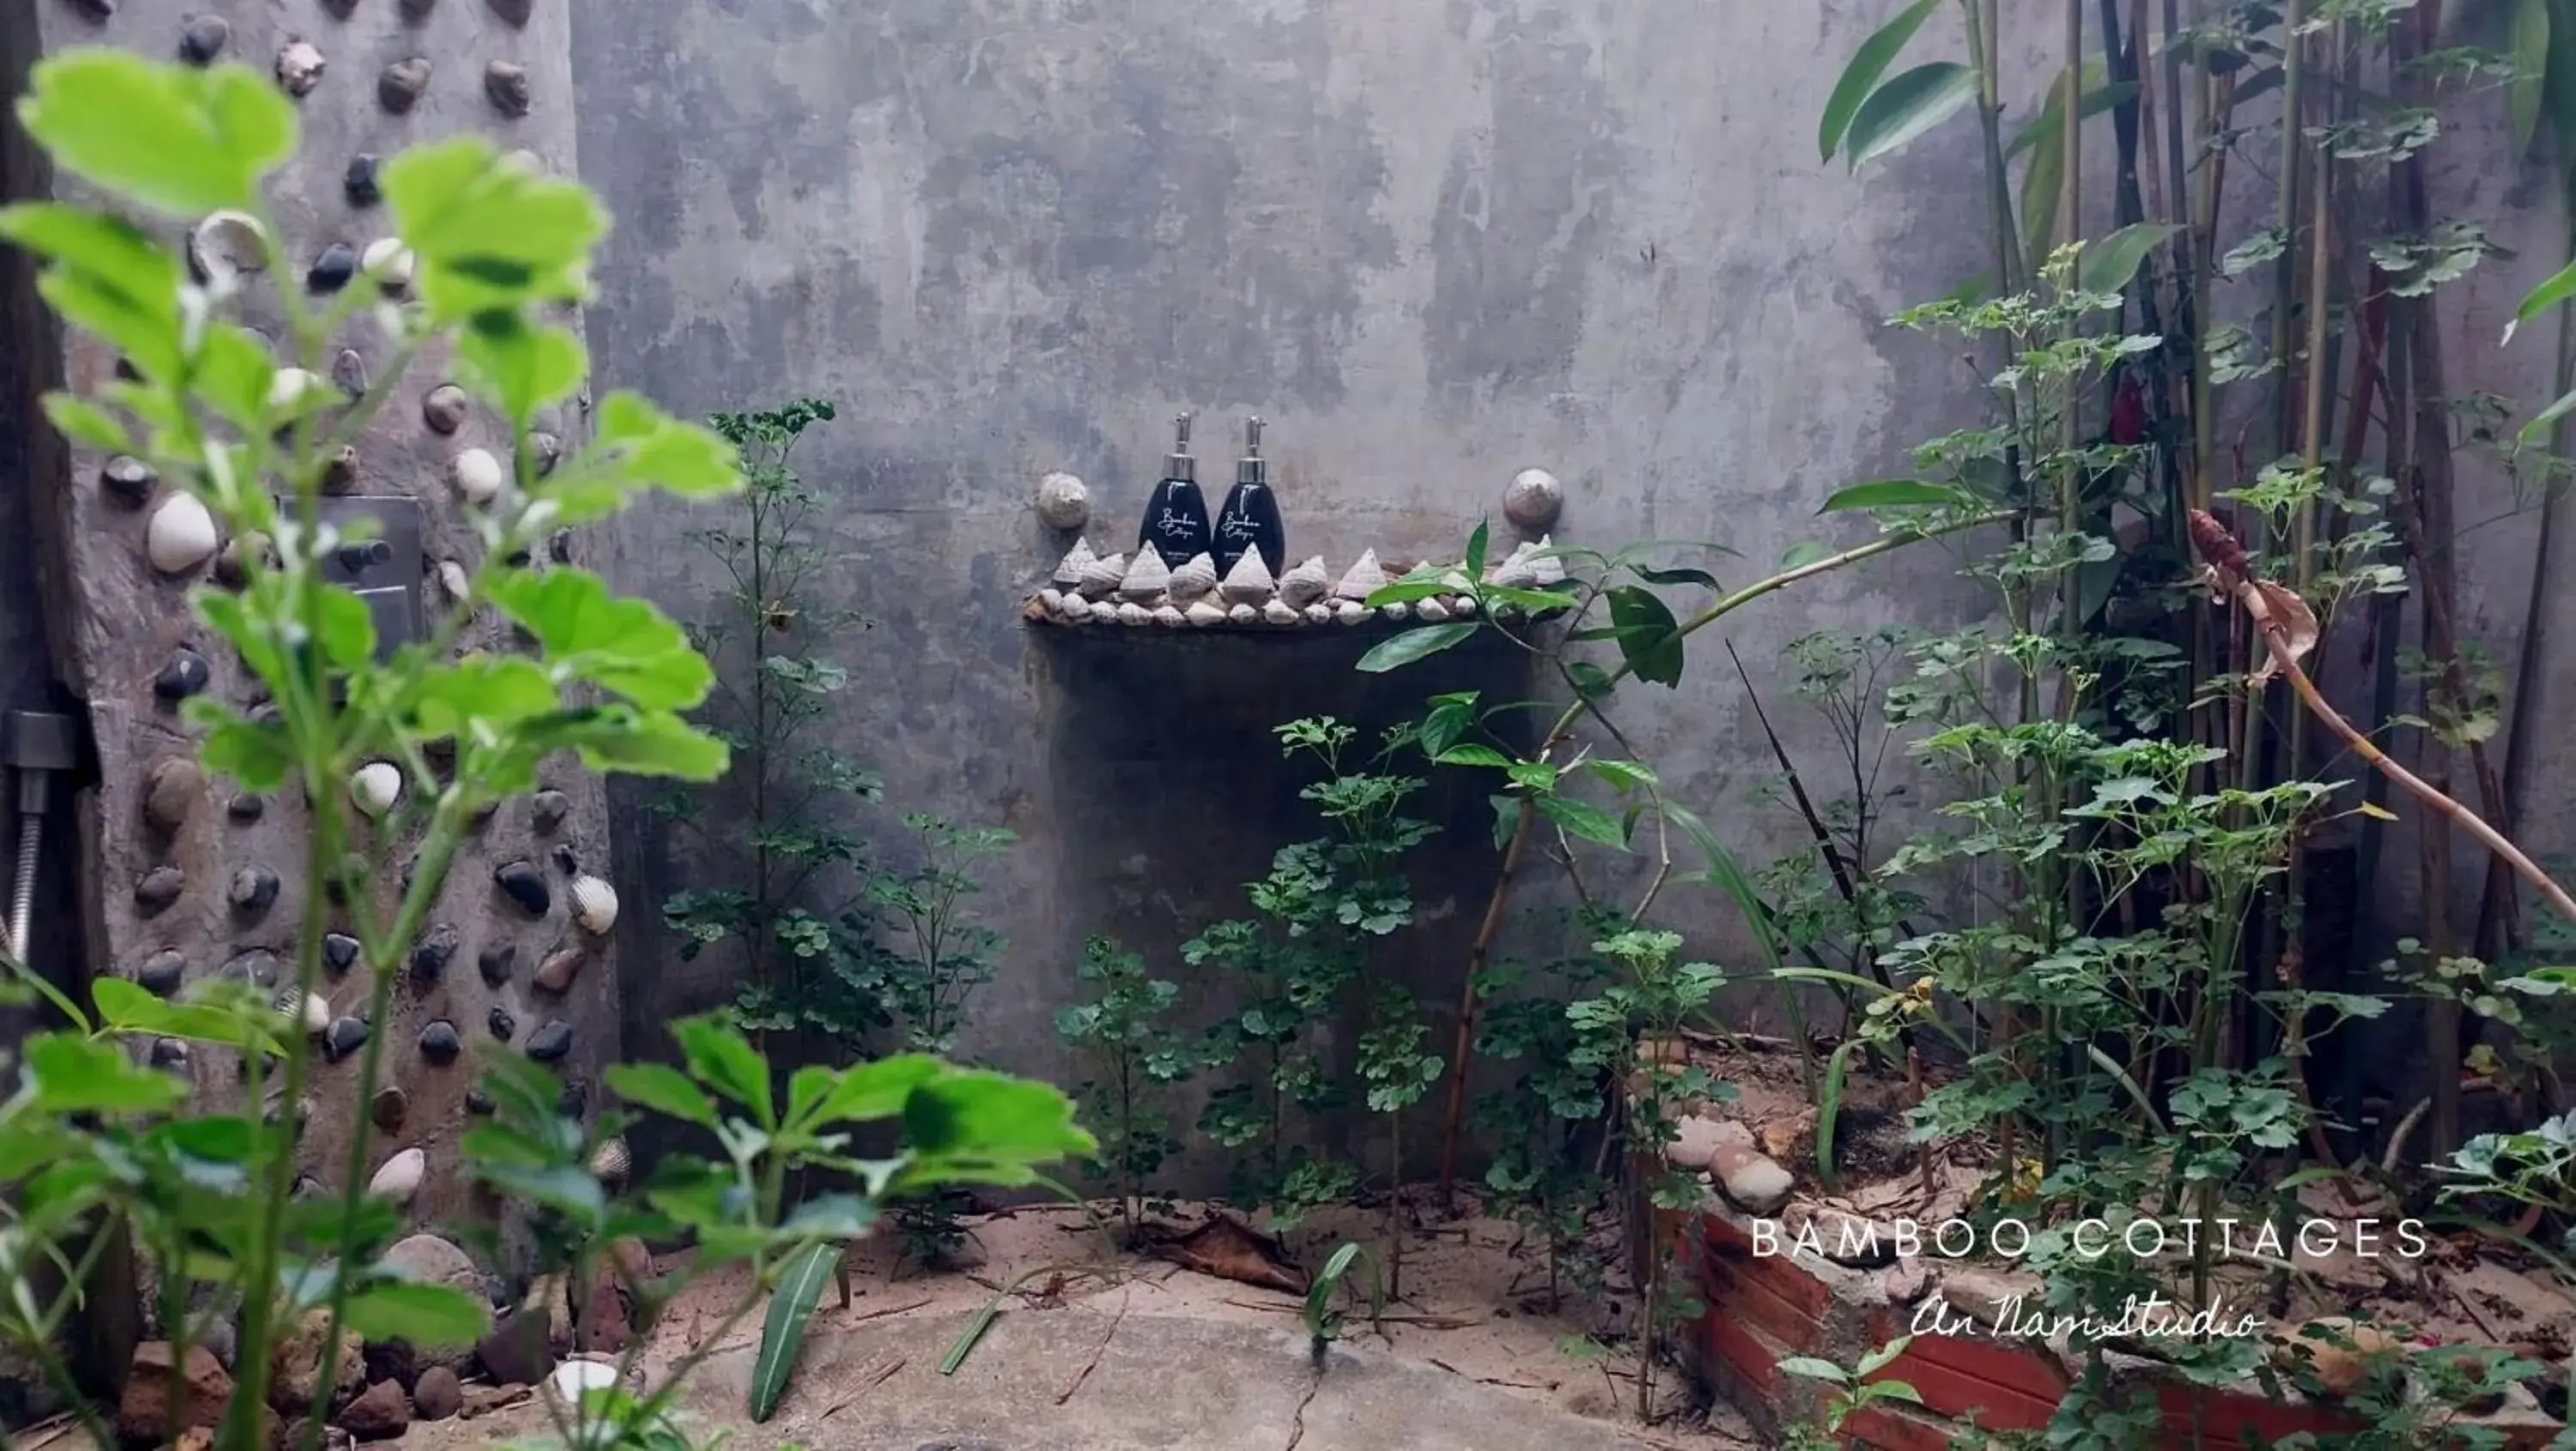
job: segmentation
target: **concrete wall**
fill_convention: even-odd
[[[1570,486],[1561,536],[1599,545],[1649,537],[1724,541],[1749,575],[1816,530],[1813,508],[1834,485],[1904,469],[1908,444],[1981,417],[1975,383],[1950,346],[1886,327],[1885,317],[1985,267],[1971,128],[1955,123],[1858,181],[1814,159],[1814,119],[1834,74],[1888,4],[1561,0],[1191,5],[1158,0],[763,0],[763,4],[573,0],[585,173],[620,215],[591,332],[602,374],[686,410],[742,407],[810,391],[843,407],[803,460],[834,503],[826,535],[844,561],[822,592],[882,622],[846,652],[863,679],[835,737],[885,772],[891,809],[933,809],[1023,835],[985,906],[1012,945],[964,1046],[1017,1068],[1062,1075],[1050,1025],[1084,934],[1112,931],[1185,978],[1172,945],[1242,903],[1239,887],[1296,828],[1274,810],[1247,822],[1222,784],[1271,770],[1262,723],[1302,713],[1387,711],[1429,681],[1275,677],[1216,646],[1153,668],[1207,671],[1229,708],[1214,718],[1171,710],[1172,682],[1037,638],[1013,608],[1058,547],[1027,509],[1032,479],[1061,466],[1091,481],[1097,543],[1126,545],[1174,411],[1200,409],[1203,476],[1223,485],[1234,420],[1264,414],[1296,555],[1451,551],[1519,467],[1544,464]],[[2440,211],[2484,217],[2521,256],[2443,294],[2457,389],[2542,396],[2547,340],[2494,346],[2510,303],[2560,250],[2541,164],[2507,165],[2491,97],[2447,117]],[[1795,840],[1793,820],[1748,798],[1773,764],[1712,638],[1679,691],[1633,690],[1626,725],[1672,786],[1756,860]],[[1730,631],[1810,770],[1827,755],[1813,724],[1788,705],[1776,645],[1820,625],[1945,624],[1976,606],[1941,549],[1923,548],[1752,609]],[[2478,530],[2463,572],[2466,628],[2512,656],[2531,559],[2529,526]],[[632,912],[630,1032],[730,993],[728,962],[680,963]],[[611,568],[680,609],[704,594],[680,533],[701,519],[660,510],[617,527]],[[1477,911],[1489,847],[1464,828],[1439,849],[1425,910],[1450,924]],[[703,871],[632,810],[626,874],[647,902]],[[1744,960],[1730,914],[1703,888],[1682,887],[1660,905],[1707,952]],[[2567,847],[2564,773],[2540,774],[2534,844]],[[2508,484],[2471,461],[2462,522],[2500,512]],[[1563,892],[1530,893],[1510,942],[1535,950]],[[1441,926],[1421,986],[1446,1002],[1457,971]],[[2008,34],[2053,47],[2056,9],[2033,2]],[[2405,899],[2411,844],[2399,836],[2387,871]],[[2229,312],[2259,306],[2259,278],[2220,299]],[[2017,70],[2036,91],[2050,62],[2035,48]],[[2237,174],[2250,222],[2269,205]]]

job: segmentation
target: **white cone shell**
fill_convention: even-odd
[[[410,1148],[396,1154],[375,1172],[369,1183],[369,1194],[408,1204],[425,1181],[427,1165],[425,1152],[417,1148]]]
[[[1093,600],[1104,599],[1115,593],[1126,575],[1126,560],[1123,554],[1112,554],[1105,557],[1096,559],[1083,570],[1079,583],[1082,594]]]
[[[1203,552],[1192,557],[1181,566],[1173,570],[1166,588],[1167,595],[1173,604],[1185,607],[1203,598],[1217,588],[1219,582],[1211,556]]]
[[[169,494],[151,516],[146,533],[146,553],[152,565],[165,574],[180,574],[196,568],[215,553],[220,543],[216,524],[207,506],[190,493],[175,492]]]
[[[582,930],[596,936],[604,936],[612,930],[617,919],[619,908],[618,895],[607,881],[593,875],[583,875],[575,879],[571,889],[571,898],[574,920]]]
[[[1088,622],[1094,613],[1093,605],[1077,591],[1063,596],[1062,617],[1067,623],[1080,624]]]
[[[1184,627],[1188,622],[1183,612],[1173,605],[1166,603],[1155,608],[1152,612],[1154,622],[1159,626],[1170,628]]]
[[[1184,615],[1191,625],[1203,628],[1223,623],[1227,620],[1227,609],[1222,605],[1203,597],[1190,605]]]
[[[1098,558],[1086,540],[1078,539],[1058,564],[1051,575],[1051,582],[1061,588],[1071,590],[1079,585],[1088,569]]]
[[[1162,597],[1171,578],[1171,573],[1158,551],[1149,547],[1140,547],[1120,583],[1119,592],[1123,598],[1140,603],[1150,603]]]
[[[1279,626],[1292,626],[1302,622],[1302,613],[1281,600],[1274,598],[1264,603],[1261,608],[1261,618],[1268,624]]]
[[[1324,597],[1333,584],[1322,557],[1318,555],[1309,558],[1286,572],[1278,582],[1278,597],[1293,608],[1301,609]]]
[[[1385,586],[1387,578],[1375,552],[1371,549],[1364,552],[1334,587],[1333,594],[1338,599],[1364,603],[1374,593]]]
[[[1142,605],[1130,601],[1119,604],[1116,608],[1116,618],[1120,624],[1132,627],[1141,627],[1152,623],[1152,613]]]
[[[1274,595],[1275,583],[1258,551],[1251,551],[1246,553],[1223,579],[1221,589],[1224,598],[1232,604],[1256,606],[1269,600]]]
[[[1418,602],[1415,607],[1416,616],[1425,622],[1438,623],[1447,621],[1452,613],[1440,598],[1433,597]]]

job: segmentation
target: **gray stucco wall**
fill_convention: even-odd
[[[602,378],[693,412],[819,393],[844,410],[804,453],[805,475],[832,496],[830,597],[882,622],[846,652],[862,679],[837,735],[887,776],[889,804],[1013,827],[1025,838],[986,905],[1012,947],[964,1045],[1018,1069],[1062,1074],[1050,1024],[1085,933],[1113,931],[1185,978],[1171,945],[1225,913],[1291,824],[1246,825],[1211,784],[1272,759],[1255,726],[1302,712],[1385,708],[1428,682],[1287,681],[1209,659],[1231,713],[1176,733],[1159,690],[1035,637],[1015,609],[1053,553],[1027,502],[1039,472],[1069,467],[1092,484],[1095,540],[1127,544],[1175,411],[1200,410],[1202,476],[1223,485],[1234,419],[1263,414],[1296,556],[1451,552],[1519,467],[1546,465],[1569,484],[1562,539],[1716,539],[1742,552],[1745,578],[1818,529],[1813,510],[1835,485],[1902,470],[1907,444],[1980,417],[1973,380],[1952,349],[1883,322],[1984,267],[1970,127],[1951,125],[1860,181],[1814,159],[1814,118],[1836,70],[1889,5],[1627,0],[1451,0],[1442,4],[1121,0],[573,1],[585,173],[619,215],[590,329]],[[1795,821],[1747,799],[1773,765],[1713,638],[1678,692],[1634,691],[1627,727],[1671,787],[1758,861],[1794,839]],[[1929,546],[1755,607],[1731,632],[1789,732],[1817,751],[1773,649],[1810,628],[1958,619],[1975,601]],[[2498,353],[2501,312],[2556,248],[2530,177],[2459,167],[2443,180],[2529,258],[2452,292],[2455,384],[2532,397],[2545,382],[2546,342]],[[631,913],[629,1033],[729,994],[724,962],[679,966]],[[683,513],[660,509],[621,522],[606,556],[624,582],[693,608]],[[2511,648],[2529,553],[2528,530],[2488,532],[2465,574],[2472,627]],[[1425,908],[1452,923],[1480,909],[1481,833],[1458,833]],[[693,870],[631,809],[622,868],[648,902]],[[1660,908],[1706,952],[1741,961],[1729,912],[1704,888],[1681,887]],[[2535,819],[2562,821],[2567,795],[2544,776]],[[1454,990],[1455,959],[1423,976],[1435,1001]],[[1527,921],[1563,902],[1552,890],[1523,897]],[[2501,153],[2471,125],[2457,156]],[[2054,43],[2035,3],[2018,32]],[[1205,809],[1142,807],[1158,788]]]

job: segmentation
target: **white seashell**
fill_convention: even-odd
[[[1335,620],[1343,626],[1357,625],[1369,618],[1370,612],[1364,604],[1349,600],[1339,600],[1332,603]]]
[[[1552,554],[1547,554],[1529,561],[1534,571],[1537,585],[1543,587],[1562,582],[1568,576],[1562,559]],[[1552,548],[1552,537],[1543,536],[1538,543],[1539,550]]]
[[[449,462],[450,481],[460,498],[472,505],[487,505],[498,497],[508,477],[497,457],[487,450],[478,447],[462,450]]]
[[[1384,618],[1391,621],[1402,621],[1410,617],[1413,609],[1408,603],[1398,602],[1379,607],[1379,614]]]
[[[369,1184],[369,1194],[408,1203],[420,1188],[426,1177],[426,1154],[418,1148],[410,1148],[396,1154],[377,1170]]]
[[[1309,558],[1286,572],[1278,581],[1278,597],[1291,606],[1300,609],[1324,597],[1331,589],[1333,582],[1326,569],[1321,555]]]
[[[1228,619],[1227,608],[1203,597],[1190,605],[1184,615],[1189,624],[1203,628],[1223,623]]]
[[[1055,585],[1069,590],[1080,584],[1086,570],[1095,562],[1097,557],[1086,540],[1078,539],[1054,570],[1050,578]]]
[[[1275,598],[1264,603],[1261,609],[1261,617],[1265,623],[1276,626],[1291,626],[1303,623],[1302,612]]]
[[[1260,619],[1260,612],[1250,604],[1235,604],[1228,608],[1227,617],[1232,624],[1247,625],[1258,623]]]
[[[1141,605],[1131,601],[1119,604],[1114,611],[1119,624],[1131,627],[1139,627],[1151,624],[1153,619],[1152,612]]]
[[[1119,592],[1123,598],[1139,602],[1151,602],[1163,596],[1172,574],[1158,551],[1152,548],[1140,547],[1120,583]]]
[[[1518,548],[1488,571],[1487,582],[1504,588],[1527,589],[1535,588],[1538,582],[1536,567],[1528,557],[1533,547],[1525,544]]]
[[[1065,596],[1061,590],[1051,587],[1041,590],[1037,598],[1040,605],[1050,616],[1061,616],[1063,609]]]
[[[1507,488],[1504,501],[1504,511],[1508,520],[1523,533],[1546,530],[1552,526],[1561,511],[1563,500],[1563,486],[1551,472],[1540,468],[1527,468],[1516,474]]]
[[[415,274],[416,258],[412,251],[397,238],[386,237],[370,242],[361,254],[362,270],[375,277],[385,293],[398,296],[406,292]]]
[[[1068,472],[1049,472],[1039,480],[1035,498],[1035,506],[1042,520],[1050,527],[1061,530],[1078,530],[1087,523],[1089,511],[1087,487],[1082,479]]]
[[[220,544],[216,524],[206,505],[190,493],[174,492],[155,510],[147,526],[146,553],[152,565],[165,574],[181,574],[195,568],[213,555]]]
[[[1220,588],[1225,599],[1234,604],[1256,605],[1271,598],[1275,587],[1274,581],[1258,551],[1250,551],[1243,555],[1234,568],[1225,575]]]
[[[591,1392],[609,1390],[616,1386],[619,1374],[613,1365],[594,1360],[572,1359],[558,1365],[545,1381],[545,1394],[565,1418],[579,1421],[584,1397]]]
[[[1387,578],[1373,549],[1366,551],[1334,587],[1333,594],[1339,599],[1364,603],[1371,595],[1386,585]]]
[[[360,767],[351,777],[351,796],[361,810],[371,816],[380,817],[388,813],[401,796],[404,784],[403,773],[399,767],[389,762],[375,761]]]
[[[1081,624],[1090,620],[1094,613],[1094,606],[1079,593],[1068,593],[1063,597],[1062,618],[1069,624]]]
[[[582,930],[595,936],[604,936],[612,930],[618,916],[619,902],[613,887],[606,880],[590,875],[576,877],[571,889],[571,901],[574,921]]]
[[[622,1181],[632,1169],[632,1153],[621,1136],[604,1141],[595,1151],[588,1167],[594,1177],[609,1181]]]
[[[441,560],[437,567],[441,587],[453,602],[461,602],[467,598],[471,588],[469,575],[460,562],[453,560]]]
[[[1185,607],[1215,590],[1219,582],[1211,557],[1202,551],[1172,571],[1166,592],[1171,602]]]
[[[1126,562],[1124,555],[1114,553],[1105,557],[1096,559],[1083,570],[1080,581],[1081,592],[1090,599],[1101,600],[1115,593],[1125,576]]]
[[[266,233],[257,219],[241,211],[221,210],[209,214],[190,230],[186,252],[193,274],[205,283],[222,284],[247,274],[263,271],[269,262]]]
[[[318,994],[300,994],[293,986],[281,990],[271,1004],[273,1009],[280,1017],[296,1021],[308,1034],[319,1034],[327,1030],[334,1017],[329,1001]]]
[[[321,386],[323,380],[309,371],[293,367],[279,368],[273,375],[267,397],[267,405],[270,412],[281,413],[292,409],[313,390]]]
[[[1331,623],[1334,618],[1334,611],[1331,605],[1322,601],[1307,604],[1302,611],[1304,617],[1309,624],[1322,625]]]
[[[1461,597],[1447,601],[1453,617],[1460,618],[1472,617],[1479,612],[1478,601],[1473,597]]]
[[[1180,609],[1166,602],[1152,610],[1153,623],[1166,628],[1178,628],[1185,627],[1189,621]]]
[[[1438,623],[1447,621],[1452,613],[1440,597],[1422,599],[1414,606],[1416,616],[1423,621],[1431,623]]]

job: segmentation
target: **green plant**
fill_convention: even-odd
[[[380,187],[412,270],[409,302],[387,310],[399,349],[357,399],[315,386],[340,328],[386,301],[373,267],[324,304],[282,285],[260,303],[283,322],[289,372],[239,319],[247,285],[288,271],[276,265],[197,280],[151,228],[96,209],[37,203],[0,211],[0,233],[44,263],[40,291],[70,325],[121,356],[125,367],[90,394],[49,396],[47,416],[79,446],[137,457],[207,509],[236,543],[239,585],[193,592],[197,615],[237,651],[268,697],[254,714],[202,695],[186,707],[205,765],[251,792],[298,791],[310,807],[293,1003],[297,1013],[322,978],[323,915],[336,887],[379,1022],[464,833],[482,808],[535,788],[539,761],[569,751],[593,768],[705,781],[725,769],[726,747],[681,719],[707,694],[712,673],[676,624],[582,570],[522,566],[555,530],[605,519],[647,489],[716,497],[739,486],[724,442],[621,392],[600,400],[594,441],[541,474],[531,436],[537,412],[572,397],[586,368],[578,333],[543,318],[585,295],[590,252],[606,223],[590,195],[468,138],[410,150],[383,166]],[[355,1113],[336,1194],[295,1196],[297,1104],[309,1081],[311,1047],[259,990],[217,979],[167,1002],[120,978],[101,978],[85,1007],[20,970],[64,1020],[22,1042],[16,1092],[0,1103],[0,1198],[9,1204],[0,1331],[44,1365],[100,1445],[111,1437],[66,1379],[54,1342],[103,1257],[128,1244],[151,1265],[183,1384],[192,1297],[239,1303],[238,1379],[215,1432],[224,1451],[268,1446],[271,1353],[286,1326],[321,1311],[326,1345],[347,1329],[428,1346],[471,1342],[489,1317],[471,1296],[392,1275],[377,1258],[403,1227],[397,1206],[368,1192],[372,1124]],[[803,1240],[863,1230],[877,1197],[954,1181],[1024,1182],[1033,1164],[1090,1148],[1053,1090],[910,1058],[798,1079],[789,1110],[773,1110],[766,1062],[739,1038],[702,1024],[683,1034],[690,1069],[613,1069],[620,1093],[716,1127],[732,1164],[699,1175],[672,1164],[646,1207],[614,1204],[588,1168],[592,1137],[560,1111],[552,1073],[512,1056],[485,1079],[497,1112],[462,1140],[468,1173],[553,1217],[553,1251],[579,1259],[623,1234],[694,1231],[704,1261],[765,1264]],[[457,374],[509,427],[518,474],[471,522],[486,547],[446,614],[380,662],[369,609],[324,574],[342,540],[320,522],[325,477],[420,354],[451,348]],[[264,183],[298,147],[297,113],[266,76],[238,64],[195,69],[83,48],[38,64],[18,119],[59,168],[134,215],[242,212],[279,263]],[[776,1187],[794,1161],[848,1166],[831,1124],[901,1116],[910,1143],[863,1176],[864,1191],[779,1221]],[[671,1379],[651,1397],[597,1392],[577,1444],[671,1446]],[[164,1039],[239,1061],[239,1099],[190,1102],[180,1079],[127,1057],[127,1044]],[[527,653],[457,652],[467,621],[488,608],[518,625]],[[350,781],[370,763],[396,768],[404,789],[359,810]],[[381,1078],[381,1032],[359,1058],[353,1101],[368,1102]],[[753,1109],[751,1124],[717,1119],[701,1083]],[[317,1401],[331,1399],[337,1358],[325,1355]]]
[[[1346,1318],[1337,1303],[1343,1296],[1351,1270],[1371,1265],[1363,1245],[1347,1241],[1338,1246],[1313,1278],[1301,1307],[1301,1317],[1308,1334],[1311,1363],[1318,1377],[1326,1367],[1331,1345],[1341,1338]],[[1370,1303],[1372,1318],[1380,1316],[1387,1293],[1383,1284],[1375,1282],[1373,1267]]]
[[[1189,964],[1214,966],[1242,978],[1244,996],[1236,1011],[1210,1029],[1204,1056],[1213,1067],[1254,1059],[1253,1076],[1213,1093],[1200,1117],[1199,1130],[1227,1149],[1255,1147],[1231,1166],[1231,1196],[1241,1207],[1269,1206],[1274,1226],[1287,1231],[1315,1207],[1349,1196],[1361,1181],[1357,1167],[1317,1156],[1291,1138],[1290,1111],[1314,1114],[1343,1101],[1343,1086],[1317,1050],[1318,1029],[1355,984],[1365,987],[1379,1036],[1365,1069],[1377,1111],[1396,1115],[1420,1093],[1418,1083],[1408,1091],[1399,1049],[1412,1004],[1401,993],[1368,977],[1371,945],[1412,923],[1415,908],[1401,869],[1403,855],[1428,837],[1433,828],[1402,813],[1403,804],[1421,786],[1417,777],[1353,768],[1356,729],[1327,717],[1289,721],[1276,729],[1285,757],[1311,756],[1326,776],[1301,791],[1333,834],[1280,849],[1269,874],[1247,890],[1258,917],[1215,924],[1183,947]],[[1400,734],[1381,744],[1380,767],[1405,743]],[[1391,1193],[1401,1186],[1401,1160],[1390,1160]]]
[[[1555,1309],[1569,1285],[1584,1299],[1598,1289],[1604,1264],[1590,1241],[1590,1222],[1612,1187],[1607,1162],[1616,1145],[1608,1076],[1601,1066],[1577,1061],[1578,1032],[1565,1007],[1569,997],[1581,998],[1614,969],[1598,952],[1585,951],[1536,965],[1504,957],[1488,967],[1476,993],[1482,1005],[1474,1051],[1489,1063],[1512,1064],[1517,1071],[1515,1079],[1479,1096],[1470,1119],[1480,1141],[1494,1149],[1485,1177],[1487,1211],[1509,1219],[1544,1251],[1546,1304]],[[1597,943],[1627,926],[1619,910],[1595,903],[1574,912],[1576,940]]]
[[[764,1422],[773,1414],[788,1385],[824,1284],[838,1269],[844,1250],[836,1243],[815,1243],[804,1248],[783,1269],[771,1295],[751,1376],[748,1397],[748,1413],[755,1423]]]
[[[887,1008],[847,966],[868,950],[846,902],[820,901],[838,874],[865,871],[867,840],[848,822],[853,809],[880,799],[881,783],[848,754],[816,741],[851,682],[845,667],[822,654],[839,635],[868,624],[858,612],[826,608],[811,598],[811,585],[834,558],[812,535],[819,497],[794,471],[791,456],[809,428],[836,416],[830,402],[799,398],[774,409],[715,415],[713,427],[735,450],[745,481],[737,522],[693,531],[690,536],[724,573],[709,616],[689,627],[692,644],[717,665],[717,686],[701,721],[727,741],[734,761],[720,806],[702,792],[675,795],[657,803],[667,817],[699,834],[711,860],[744,863],[739,883],[691,887],[664,903],[664,921],[682,936],[682,960],[727,942],[739,943],[746,970],[733,1011],[744,1026],[758,1031],[809,1030],[834,1041],[852,1041],[890,1022]]]
[[[1777,1366],[1783,1373],[1818,1382],[1834,1388],[1825,1408],[1821,1439],[1809,1428],[1795,1428],[1792,1433],[1793,1443],[1799,1446],[1837,1446],[1845,1423],[1857,1412],[1884,1400],[1921,1405],[1921,1394],[1908,1381],[1871,1379],[1905,1354],[1912,1337],[1902,1336],[1870,1352],[1848,1369],[1830,1361],[1804,1356],[1784,1357]]]
[[[914,836],[920,864],[908,871],[879,870],[868,879],[868,897],[875,913],[873,943],[852,984],[882,1000],[903,1023],[906,1044],[915,1051],[950,1052],[963,1022],[964,1005],[975,989],[991,981],[1004,939],[971,917],[972,899],[982,891],[979,864],[1004,853],[1017,839],[1008,829],[962,828],[934,814],[907,813],[902,824]]]
[[[1198,1065],[1191,1044],[1163,1021],[1179,1001],[1178,985],[1149,975],[1141,956],[1125,953],[1106,937],[1087,941],[1077,974],[1098,996],[1060,1010],[1055,1021],[1060,1038],[1084,1057],[1091,1075],[1080,1088],[1098,1126],[1101,1151],[1090,1167],[1114,1186],[1127,1238],[1133,1239],[1152,1177],[1182,1146],[1172,1133],[1171,1119],[1155,1102],[1193,1075]]]

